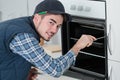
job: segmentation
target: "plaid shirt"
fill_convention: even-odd
[[[71,50],[66,54],[65,55],[58,58],[53,58],[50,56],[45,52],[44,53],[44,49],[39,45],[38,39],[37,41],[33,34],[25,33],[20,33],[18,34],[17,34],[11,42],[10,44],[10,48],[13,52],[13,53],[21,55],[21,56],[34,65],[44,72],[52,76],[57,77],[58,77],[67,69],[72,65],[74,64],[75,60],[75,56],[73,52]]]

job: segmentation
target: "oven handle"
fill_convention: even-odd
[[[107,40],[108,51],[110,52],[110,55],[112,55],[111,42],[111,24],[109,24],[109,31],[107,37],[108,35]]]

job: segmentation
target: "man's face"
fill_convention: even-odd
[[[36,27],[37,30],[40,35],[44,40],[49,41],[53,36],[54,35],[57,33],[63,22],[63,16],[62,15],[57,15],[49,14],[45,15],[42,19],[42,15],[38,15],[41,16],[39,22]]]

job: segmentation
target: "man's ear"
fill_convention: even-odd
[[[35,21],[39,22],[40,19],[41,21],[41,16],[39,14],[35,14],[34,17]]]
[[[36,27],[40,22],[41,20],[41,15],[37,14],[35,14],[33,20],[33,21]]]

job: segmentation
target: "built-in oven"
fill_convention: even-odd
[[[97,39],[97,40],[93,42],[93,44],[89,47],[83,48],[85,49],[80,50],[78,56],[76,57],[76,61],[74,66],[70,67],[70,69],[68,69],[76,74],[76,75],[68,73],[67,75],[74,77],[76,76],[77,77],[81,80],[108,80],[107,61],[107,39],[106,30],[105,13],[105,2],[88,1],[76,0],[69,0],[74,2],[69,3],[69,7],[68,5],[66,6],[65,4],[69,2],[70,1],[62,1],[62,3],[63,3],[67,12],[72,15],[72,20],[69,22],[64,23],[62,29],[61,28],[62,44],[62,53],[63,55],[67,53],[77,41],[81,36],[83,34],[87,34],[95,36]],[[97,6],[94,5],[98,4],[97,5]],[[82,11],[81,9],[82,7]],[[98,5],[99,4],[101,5]],[[99,11],[100,10],[102,11]]]

